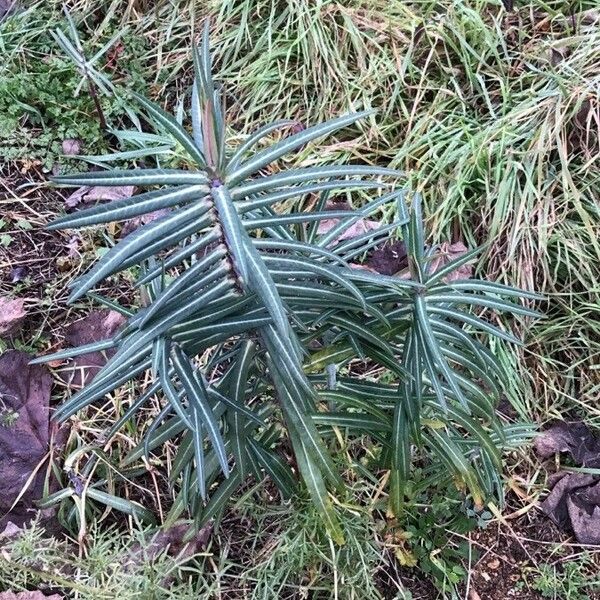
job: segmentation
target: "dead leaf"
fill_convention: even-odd
[[[76,207],[81,203],[89,203],[99,201],[111,201],[131,197],[136,189],[134,186],[110,186],[104,187],[94,186],[95,187],[85,186],[78,189],[65,199],[65,203],[67,207],[72,208]]]
[[[68,251],[68,257],[72,258],[79,257],[80,255],[79,249],[81,245],[81,237],[78,235],[74,235],[69,238],[69,240],[65,246]]]
[[[0,0],[0,22],[4,18],[10,15],[21,11],[22,9],[21,4],[16,0]]]
[[[582,153],[586,161],[592,160],[600,154],[600,102],[592,96],[583,100],[579,109],[575,115],[570,120],[568,126],[567,147],[569,154]]]
[[[64,597],[57,594],[53,594],[49,596],[44,595],[41,591],[33,591],[15,592],[10,591],[6,592],[0,592],[0,600],[64,600]]]
[[[465,254],[469,250],[461,241],[454,243],[444,242],[439,245],[435,256],[430,263],[430,268],[432,275],[449,263]],[[447,283],[452,281],[471,278],[473,274],[473,260],[468,263],[463,265],[446,276],[442,279]]]
[[[88,316],[69,325],[65,331],[65,346],[75,347],[107,339],[114,335],[121,326],[125,323],[126,319],[118,312],[106,309],[92,312]],[[104,352],[92,352],[75,357],[69,361],[68,365],[59,369],[58,374],[66,383],[75,387],[81,387],[90,382],[114,352],[109,350]]]
[[[559,422],[536,437],[534,444],[536,452],[544,459],[548,458],[556,453],[568,452],[578,465],[595,468],[600,468],[600,441],[584,423],[578,422]]]
[[[134,563],[138,560],[142,559],[141,553],[143,552],[143,560],[155,560],[162,552],[167,552],[173,556],[190,557],[201,550],[205,547],[212,532],[212,524],[210,523],[201,528],[189,541],[183,542],[184,538],[190,529],[190,525],[186,523],[178,523],[166,529],[160,530],[153,535],[148,545],[144,546],[143,551],[139,544],[134,545],[131,550],[131,555]]]
[[[543,512],[562,529],[573,531],[578,542],[585,544],[600,544],[600,480],[596,475],[580,473],[560,471],[549,478],[548,485],[551,491],[540,505]],[[578,465],[590,468],[600,468],[600,441],[585,424],[560,422],[541,434],[535,441],[535,449],[542,458],[547,458],[556,453],[568,452]]]
[[[540,505],[543,512],[555,523],[564,530],[572,530],[578,542],[588,544],[600,544],[600,483],[596,476],[579,473],[563,473],[558,473],[554,480],[559,479],[553,486],[550,493]]]
[[[359,220],[334,239],[332,243],[339,242],[348,239],[352,239],[370,231],[380,228],[380,223],[377,221],[366,219],[359,219]],[[325,234],[338,225],[341,220],[336,218],[334,219],[325,219],[319,222],[318,230],[317,231],[319,235]]]
[[[567,505],[571,526],[579,543],[594,545],[600,545],[600,482],[596,481],[595,485],[581,488],[567,498]]]
[[[394,554],[400,565],[404,567],[415,567],[418,563],[418,561],[412,552],[408,549],[401,547],[395,548]]]
[[[0,534],[0,540],[8,540],[13,539],[21,535],[23,529],[19,527],[11,521],[8,521],[5,526],[3,530]]]
[[[136,217],[125,222],[121,230],[120,238],[124,238],[141,226],[163,217],[169,214],[168,209],[162,209]]]
[[[49,428],[49,408],[51,377],[44,365],[29,365],[30,356],[23,352],[12,350],[0,355],[0,412],[2,416],[0,430],[0,480],[3,484],[0,488],[0,529],[10,521],[20,526],[32,517],[30,510],[33,502],[42,496],[44,476],[43,469],[38,472],[15,508],[11,512],[7,513],[27,483],[31,475],[45,456],[48,450]]]
[[[380,228],[380,222],[367,219],[360,219],[334,239],[331,243],[332,244],[348,239],[352,239],[369,231]],[[326,234],[340,223],[340,218],[335,218],[331,219],[325,219],[320,221],[316,232],[320,235]],[[326,203],[325,210],[338,211],[352,211],[351,205],[347,202],[330,201]]]
[[[27,267],[19,266],[21,267],[15,267],[11,269],[10,274],[10,279],[11,283],[16,283],[21,281],[25,279],[28,273]]]
[[[179,560],[191,559],[205,548],[213,530],[213,524],[209,522],[192,536],[189,541],[183,541],[190,530],[190,525],[186,523],[178,523],[166,529],[159,530],[143,547],[139,544],[134,544],[130,550],[129,559],[122,567],[127,570],[131,570],[143,563],[145,564],[156,559],[164,553],[170,556],[177,556]],[[168,587],[174,578],[170,575],[160,582],[163,586]]]
[[[24,309],[24,300],[21,298],[11,299],[3,297],[0,297],[0,336],[10,336],[16,334],[20,328],[26,316],[26,313]]]
[[[81,153],[82,145],[82,140],[75,138],[69,138],[62,141],[62,150],[64,155],[71,156],[77,155]]]
[[[407,254],[406,247],[403,241],[398,241],[387,243],[373,251],[366,264],[373,270],[381,274],[390,276],[394,275],[408,266]]]
[[[56,266],[58,271],[62,273],[69,271],[72,267],[72,262],[70,258],[63,256],[59,256],[56,260]]]
[[[587,25],[592,25],[599,21],[600,21],[600,10],[594,9],[589,9],[577,14],[577,16],[582,24]]]
[[[356,263],[351,262],[347,264],[353,269],[363,270],[371,272],[376,273],[377,271],[369,266],[364,264]]]

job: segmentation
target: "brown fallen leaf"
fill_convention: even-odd
[[[433,275],[450,262],[458,258],[466,253],[468,249],[461,241],[454,243],[442,242],[437,249],[436,254],[430,263],[430,270]],[[471,261],[448,274],[443,279],[446,283],[457,280],[471,278],[473,274],[473,262]]]
[[[44,458],[48,450],[49,428],[49,408],[51,377],[44,365],[29,365],[30,356],[23,352],[12,350],[0,355],[0,419],[3,423],[0,427],[0,480],[3,484],[0,488],[0,531],[10,521],[19,526],[28,521],[34,514],[31,510],[33,502],[42,496],[44,479],[44,470],[40,470],[30,483],[15,508],[10,509],[27,484],[30,477]]]
[[[548,458],[556,453],[568,452],[577,464],[588,467],[600,467],[600,437],[595,436],[588,426],[580,422],[559,422],[537,436],[534,442],[536,452],[544,459]]]
[[[143,546],[137,543],[131,547],[128,560],[124,561],[122,566],[126,571],[135,569],[141,564],[147,564],[165,554],[172,556],[177,556],[178,560],[182,561],[191,559],[205,548],[213,530],[213,524],[209,522],[199,530],[187,541],[183,541],[190,532],[190,524],[177,523],[166,529],[162,529],[155,533],[149,541]],[[161,585],[169,588],[174,579],[172,575],[168,575],[161,581]]]
[[[11,299],[3,297],[0,297],[0,336],[10,336],[16,334],[20,328],[26,316],[26,312],[24,309],[24,300],[21,298]]]
[[[106,309],[92,312],[88,316],[69,325],[65,331],[65,346],[75,347],[107,339],[114,335],[127,319],[115,311]],[[73,358],[65,366],[58,368],[58,374],[61,379],[70,385],[78,388],[90,382],[110,357],[114,354],[114,349],[103,352],[94,352],[81,355]]]
[[[585,474],[561,472],[549,480],[550,493],[540,505],[541,510],[557,525],[564,530],[572,530],[578,542],[588,544],[600,544],[600,483],[597,477]]]
[[[370,231],[378,229],[381,225],[378,221],[366,219],[360,219],[343,232],[332,241],[332,244],[338,242],[348,239],[352,239]],[[338,225],[340,219],[335,218],[333,219],[325,219],[319,222],[319,225],[317,231],[319,235],[325,234]]]
[[[69,138],[62,141],[62,150],[64,155],[71,156],[77,155],[81,153],[82,145],[82,140],[77,138]]]
[[[68,257],[73,258],[80,257],[81,255],[79,250],[82,242],[81,237],[77,234],[70,237],[65,247],[68,251]]]
[[[102,187],[96,186],[92,187],[88,186],[83,186],[74,192],[64,200],[67,207],[72,208],[76,207],[81,203],[89,203],[99,201],[111,201],[131,197],[136,189],[134,186],[112,186]]]
[[[22,11],[21,3],[16,0],[0,0],[0,18],[4,18],[9,15]]]
[[[403,241],[398,241],[385,244],[372,252],[367,262],[368,267],[381,274],[391,276],[406,268],[408,264],[406,247]]]
[[[10,540],[20,536],[23,532],[23,529],[19,527],[11,521],[8,521],[3,529],[0,533],[0,541]]]
[[[212,533],[213,528],[212,523],[209,523],[196,532],[188,541],[183,541],[186,536],[190,531],[190,525],[185,523],[178,523],[166,529],[162,529],[153,535],[148,544],[142,548],[138,543],[131,547],[130,555],[132,564],[138,564],[143,561],[154,560],[161,554],[165,552],[172,556],[178,556],[182,558],[190,558],[205,547]]]
[[[600,481],[596,480],[595,484],[583,488],[579,488],[567,498],[567,507],[571,526],[578,542],[583,544],[600,545]]]
[[[9,277],[11,283],[15,283],[19,282],[23,280],[27,277],[28,273],[28,267],[18,266],[20,267],[15,267],[11,269]]]
[[[377,271],[369,266],[365,264],[363,264],[351,262],[347,264],[353,269],[368,271],[373,273],[377,273]]]
[[[582,473],[561,471],[549,477],[548,486],[551,491],[540,505],[543,512],[562,529],[573,531],[578,542],[585,544],[600,544],[600,480],[596,475]],[[556,453],[568,453],[578,465],[589,468],[600,468],[600,441],[585,424],[577,422],[573,423],[560,422],[538,436],[535,441],[536,452],[543,458],[548,458]]]
[[[40,591],[32,591],[16,592],[9,591],[5,592],[0,592],[0,600],[64,600],[64,597],[57,594],[53,594],[49,596],[47,596]]]
[[[141,226],[149,223],[170,214],[167,209],[161,209],[159,210],[136,217],[125,222],[120,233],[120,238],[124,238]]]

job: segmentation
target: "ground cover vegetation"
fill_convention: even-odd
[[[93,4],[81,2],[24,4],[1,17],[0,140],[5,162],[2,237],[3,295],[28,297],[29,322],[3,346],[45,355],[62,339],[65,322],[89,313],[93,304],[82,297],[66,308],[66,283],[79,274],[79,292],[108,276],[95,298],[129,318],[112,365],[132,363],[132,370],[108,368],[60,409],[65,418],[79,409],[52,470],[58,486],[43,506],[59,506],[59,520],[91,557],[109,533],[97,533],[125,513],[134,532],[145,519],[171,523],[209,498],[195,525],[215,528],[186,571],[179,559],[160,555],[155,597],[169,597],[163,582],[172,575],[206,597],[429,598],[509,593],[497,583],[498,573],[525,597],[594,597],[594,550],[578,550],[533,507],[544,492],[547,471],[525,444],[533,429],[557,420],[583,420],[593,429],[598,419],[598,190],[600,33],[594,3],[529,3],[508,8],[499,3],[223,2],[208,6],[187,2]],[[215,338],[208,347],[193,341],[185,314],[168,338],[136,339],[195,296],[180,283],[222,257],[218,248],[175,272],[148,261],[169,239],[147,252],[135,240],[195,207],[189,204],[119,240],[122,228],[107,221],[141,217],[139,194],[67,214],[63,226],[88,225],[81,233],[46,232],[50,245],[78,247],[18,277],[19,259],[34,253],[40,229],[63,211],[61,193],[43,183],[47,176],[106,168],[109,156],[117,169],[198,169],[209,176],[188,185],[206,186],[221,218],[237,188],[249,212],[220,223],[227,253],[232,252],[241,296],[259,296],[254,311],[232,307],[232,326],[262,327],[260,340],[236,329],[236,346]],[[424,434],[386,399],[411,364],[390,360],[389,351],[405,358],[407,342],[421,351],[425,364],[422,424],[426,433],[406,478],[400,444],[388,449],[389,431],[409,431],[414,443]],[[422,312],[415,340],[401,332],[420,299],[408,281],[423,285],[444,315],[476,297],[488,298],[471,314],[501,332],[487,351],[480,336],[456,338],[455,321],[438,318],[431,332]],[[349,267],[348,262],[376,265],[368,241],[388,235],[405,241],[408,258],[389,276]],[[68,547],[45,564],[20,561],[29,568],[6,576],[6,587],[65,586],[43,573],[69,572]],[[160,434],[191,419],[178,398],[185,395],[200,408],[220,406],[225,429],[208,420],[180,438]],[[445,278],[439,255],[454,251],[467,264],[463,249],[480,247],[467,288]],[[125,593],[120,576],[95,579],[89,562],[75,567],[82,575],[73,594]],[[316,422],[294,423],[287,411],[301,405],[290,382],[320,392]],[[273,409],[292,432],[288,441],[279,426],[249,439],[244,429]],[[297,200],[285,196],[276,179],[304,172],[306,194]],[[227,394],[236,373],[253,382],[254,390],[235,388],[251,405],[232,403]],[[203,51],[192,55],[209,16],[213,85]],[[153,369],[176,411],[169,420],[150,377],[138,367]],[[169,206],[169,196],[186,190],[169,188],[145,196],[151,211]],[[254,259],[267,266],[269,278],[251,283],[243,266]],[[64,178],[63,183],[98,186],[107,171]],[[501,284],[523,289],[513,308],[500,299]],[[334,225],[300,224],[302,211],[318,211]],[[328,494],[326,479],[343,479],[347,494]],[[254,220],[269,233],[247,236],[241,226]],[[287,336],[309,350],[303,357],[293,345],[274,350]],[[377,221],[381,237],[351,226]],[[344,295],[340,298],[313,305],[315,292]],[[253,174],[263,190],[243,190],[243,179]],[[495,566],[495,557],[510,552],[510,570]],[[283,308],[266,297],[272,283],[283,299]],[[341,117],[336,128],[316,130],[309,126]],[[251,134],[275,120],[285,120],[256,139]],[[290,290],[301,276],[310,299]],[[56,401],[68,399],[68,385],[57,383]],[[391,289],[399,322],[388,319]],[[333,545],[321,527],[324,517],[338,543]],[[180,126],[194,120],[196,135],[190,138]],[[211,431],[206,448],[193,432]],[[134,91],[156,102],[161,109],[134,98]],[[108,349],[112,342],[94,340],[93,350]],[[281,363],[266,364],[268,346]],[[454,376],[441,372],[438,351]],[[504,449],[504,470],[499,471],[498,448]],[[143,181],[103,181],[140,187]],[[142,279],[142,304],[133,286]],[[508,342],[509,333],[524,342],[522,347]],[[236,460],[228,464],[223,457],[231,448]],[[7,542],[15,553],[24,539]],[[333,361],[326,348],[345,354]],[[282,309],[296,318],[283,324]],[[83,275],[97,258],[102,266]],[[528,316],[535,306],[546,318]],[[188,234],[173,227],[174,239]],[[79,483],[90,493],[74,494]],[[341,115],[364,112],[361,119]]]

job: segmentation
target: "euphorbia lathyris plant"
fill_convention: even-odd
[[[143,444],[124,460],[128,464],[170,440],[178,440],[178,452],[170,475],[179,492],[171,517],[176,518],[188,508],[199,525],[213,516],[247,477],[269,475],[285,496],[293,495],[299,474],[335,540],[343,536],[331,505],[330,493],[343,493],[343,482],[336,467],[333,427],[368,435],[383,446],[381,467],[391,471],[390,506],[400,510],[414,447],[436,452],[456,481],[467,487],[478,505],[498,489],[503,430],[495,415],[495,402],[502,384],[503,369],[480,337],[482,333],[517,343],[516,338],[469,311],[472,306],[527,315],[534,313],[504,298],[528,295],[505,286],[471,279],[446,283],[446,275],[475,257],[472,251],[432,274],[430,267],[436,248],[425,249],[418,198],[408,216],[402,191],[388,191],[399,173],[390,169],[359,165],[268,170],[282,156],[363,118],[366,113],[351,114],[305,129],[261,150],[256,148],[265,137],[290,122],[280,121],[264,126],[233,151],[227,146],[222,101],[212,79],[206,32],[201,50],[194,49],[195,79],[191,102],[192,134],[155,104],[139,97],[148,118],[173,137],[190,166],[184,170],[164,169],[104,170],[55,178],[62,185],[131,186],[154,188],[147,192],[62,216],[51,228],[85,227],[128,219],[161,209],[167,214],[126,236],[73,285],[72,301],[82,297],[106,277],[133,266],[141,267],[139,282],[150,299],[114,338],[42,358],[48,360],[110,348],[117,350],[93,381],[59,408],[55,417],[64,420],[150,369],[155,383],[134,401],[113,428],[114,432],[159,393],[165,406],[146,430]],[[411,278],[391,277],[352,267],[351,261],[399,229],[407,243]],[[327,210],[326,199],[337,191],[387,188],[387,194],[377,195],[359,211]],[[396,203],[398,221],[346,240],[342,234],[386,203]],[[396,382],[386,385],[340,375],[356,357],[387,368]],[[315,210],[278,213],[280,202],[317,196]],[[293,450],[292,465],[277,449],[285,438]],[[324,219],[336,219],[334,227],[321,234],[318,226]],[[332,365],[339,371],[335,378],[324,374]]]

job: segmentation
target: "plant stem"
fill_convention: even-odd
[[[99,100],[95,85],[91,79],[86,76],[87,80],[89,93],[93,100],[98,118],[102,130],[106,132],[107,128],[107,124],[104,113]]]

